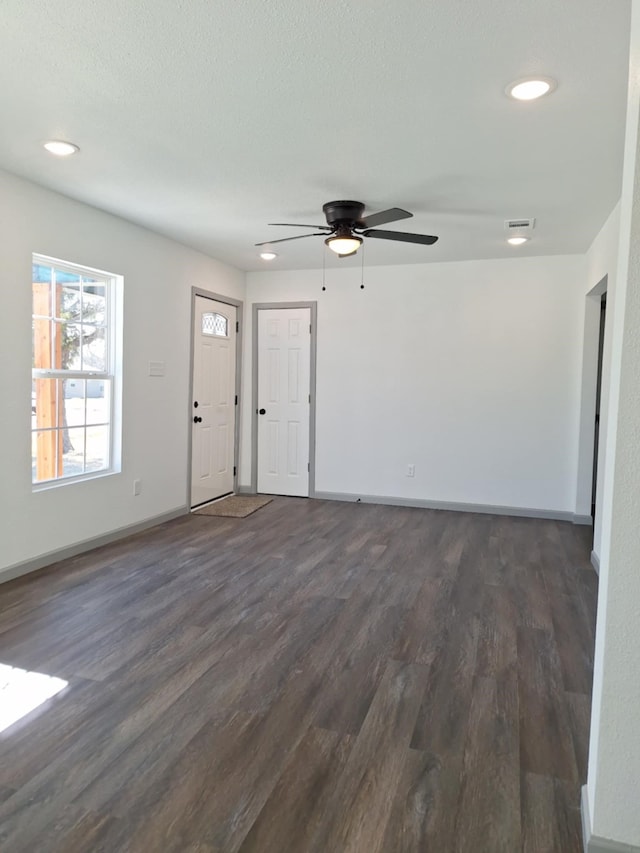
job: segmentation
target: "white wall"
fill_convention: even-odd
[[[630,65],[624,169],[620,215],[620,241],[611,347],[610,413],[603,492],[603,516],[600,563],[600,577],[594,667],[594,679],[587,791],[592,831],[596,836],[640,847],[640,811],[638,807],[638,782],[640,770],[640,527],[637,520],[640,501],[640,396],[637,389],[640,372],[640,173],[638,167],[638,127],[640,111],[640,2],[633,0],[632,12]]]
[[[327,292],[321,292],[322,272],[308,271],[250,273],[247,277],[247,315],[253,302],[318,300],[317,423],[316,491],[491,505],[571,513],[575,510],[585,259],[581,255],[537,258],[365,268],[365,290],[361,291],[359,267],[327,272]],[[250,447],[250,401],[245,400],[242,448]],[[250,457],[244,451],[240,471],[241,483],[250,483]],[[245,387],[249,387],[250,333],[246,330]],[[406,477],[407,464],[415,464],[415,479]]]
[[[107,214],[0,172],[0,339],[3,353],[0,362],[1,437],[0,520],[0,570],[74,544],[185,506],[187,497],[191,285],[238,298],[244,297],[244,274],[183,246]],[[32,251],[124,275],[124,352],[122,473],[32,493],[30,470],[31,268]],[[153,379],[147,375],[149,359],[166,362],[166,377]],[[132,497],[132,479],[142,479],[142,495]]]
[[[328,290],[322,294],[320,271],[249,274],[247,288],[240,484],[250,485],[251,373],[251,301],[318,300],[317,491],[574,512],[580,383],[580,301],[584,292],[585,258],[573,256],[394,267],[366,269],[363,292],[358,267],[327,272]],[[243,299],[245,275],[170,240],[1,172],[0,335],[3,345],[0,373],[2,449],[0,570],[183,507],[187,503],[190,287],[195,286]],[[120,474],[32,493],[30,478],[30,370],[31,256],[33,251],[124,275],[123,465]],[[166,377],[152,379],[146,374],[149,360],[166,362]],[[132,480],[142,479],[142,495],[132,497]],[[415,479],[405,477],[408,463],[416,465]]]
[[[601,549],[603,486],[606,461],[606,450],[609,416],[609,390],[611,367],[611,352],[612,330],[615,301],[620,223],[620,204],[618,203],[593,242],[586,256],[586,267],[584,309],[583,364],[581,403],[581,421],[579,439],[579,457],[576,502],[576,514],[586,516],[590,515],[591,508],[594,435],[594,417],[596,402],[597,370],[600,318],[600,305],[602,293],[607,292],[607,308],[604,338],[598,458],[598,477],[596,495],[596,509],[593,544],[593,552],[599,561]]]

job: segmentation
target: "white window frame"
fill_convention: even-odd
[[[33,252],[31,263],[54,267],[58,271],[92,278],[105,287],[105,370],[68,370],[55,368],[45,369],[32,368],[32,387],[34,379],[69,380],[75,379],[84,380],[108,381],[111,388],[108,417],[109,438],[108,445],[108,465],[100,470],[67,475],[59,475],[47,480],[32,480],[32,491],[38,491],[111,475],[121,470],[121,398],[122,352],[122,277],[116,274]],[[32,426],[31,435],[43,430]],[[34,314],[32,305],[32,319],[40,315]],[[60,426],[50,428],[59,432]],[[85,382],[85,400],[88,387]]]

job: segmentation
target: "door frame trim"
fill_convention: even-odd
[[[581,391],[579,419],[577,426],[578,462],[576,476],[575,513],[580,514],[591,515],[591,506],[593,483],[595,420],[597,389],[597,375],[600,325],[601,319],[601,296],[609,290],[609,275],[607,272],[584,296],[583,349],[581,363]],[[604,356],[602,382],[606,382],[610,356],[608,344],[614,306],[612,298],[605,322]],[[601,452],[599,452],[600,469],[597,473],[596,498],[600,492],[600,503],[602,497],[600,485],[604,482],[606,460]],[[606,412],[600,411],[600,450],[604,449],[603,436],[606,432]],[[596,522],[593,529],[594,536],[599,533],[600,525]],[[596,508],[596,516],[601,508],[599,504]]]
[[[240,426],[242,361],[243,310],[244,304],[241,300],[206,290],[200,287],[192,286],[191,292],[189,369],[188,438],[187,496],[187,507],[192,508],[192,471],[193,433],[191,425],[193,388],[193,366],[195,305],[197,296],[212,300],[235,307],[238,330],[236,334],[236,352],[235,393],[238,398],[235,414],[234,439],[234,457],[233,462],[236,473],[233,479],[233,490],[236,494],[238,490]]]
[[[253,303],[252,326],[252,396],[251,493],[257,493],[258,459],[258,311],[265,310],[305,308],[310,309],[311,334],[310,339],[310,382],[309,389],[310,397],[309,422],[309,492],[308,497],[315,497],[316,418],[316,374],[317,352],[317,301],[290,301],[286,302]]]

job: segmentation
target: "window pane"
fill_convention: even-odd
[[[83,322],[91,324],[100,325],[105,324],[106,314],[106,287],[102,284],[84,284],[82,296],[82,308]]]
[[[64,388],[64,423],[60,426],[71,427],[84,426],[85,422],[85,380],[72,379],[63,380]]]
[[[105,328],[93,326],[83,325],[81,331],[81,355],[82,369],[95,371],[106,372],[106,367]]]
[[[62,448],[61,444],[62,432],[54,429],[50,430],[36,431],[32,433],[32,482],[40,482],[55,479],[58,475],[58,467],[61,456]]]
[[[88,425],[95,424],[105,424],[110,421],[111,405],[111,380],[93,379],[86,382],[86,422]]]
[[[82,326],[75,324],[63,322],[56,324],[60,342],[56,349],[55,355],[57,363],[54,367],[69,370],[81,370],[81,356]]]
[[[81,290],[79,282],[77,285],[67,285],[63,286],[57,285],[55,293],[56,307],[55,316],[69,322],[80,322],[82,317],[81,312]]]
[[[214,335],[214,314],[210,312],[202,313],[202,325],[201,330],[203,335]]]
[[[52,279],[52,267],[48,265],[40,263],[32,263],[32,283],[50,283]]]
[[[58,476],[73,476],[84,473],[85,430],[83,426],[79,428],[70,428],[66,430],[61,430],[62,436],[63,458],[63,469]]]
[[[34,318],[33,323],[33,359],[34,367],[38,369],[46,369],[54,367],[54,346],[56,330],[55,325],[51,320],[44,318]]]
[[[32,417],[35,416],[35,429],[47,429],[56,428],[61,424],[63,417],[62,405],[63,395],[63,380],[49,379],[35,379],[32,383]]]
[[[37,470],[37,439],[38,437],[36,432],[32,430],[31,441],[32,465],[32,482],[34,483],[38,481]]]
[[[62,433],[57,429],[64,424],[63,379],[34,379],[31,384],[31,427],[33,431],[31,445],[33,482],[40,482],[44,480],[53,480],[60,475],[62,456]]]
[[[214,332],[217,336],[221,336],[228,337],[228,322],[227,318],[220,314],[214,314]]]
[[[61,270],[54,268],[55,274],[56,283],[61,285],[74,284],[79,284],[81,279],[80,274]]]
[[[36,281],[34,271],[34,281],[32,287],[33,317],[32,324],[32,338],[33,342],[32,359],[34,368],[44,369],[52,367],[53,338],[54,330],[50,319],[51,313],[51,287],[48,281]],[[50,275],[52,270],[48,269]]]
[[[109,467],[109,428],[106,426],[89,426],[86,431],[86,461],[85,468],[86,472],[95,472]]]
[[[53,337],[55,333],[54,326],[51,320],[44,318],[34,317],[32,321],[32,363],[34,368],[39,369],[46,369],[52,367]]]
[[[33,314],[37,316],[51,317],[51,286],[49,282],[38,282],[34,281],[32,285],[33,303]]]

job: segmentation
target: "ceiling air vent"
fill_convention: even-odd
[[[522,218],[518,219],[506,220],[504,224],[505,231],[510,232],[526,233],[527,232],[532,231],[535,226],[535,218]]]

